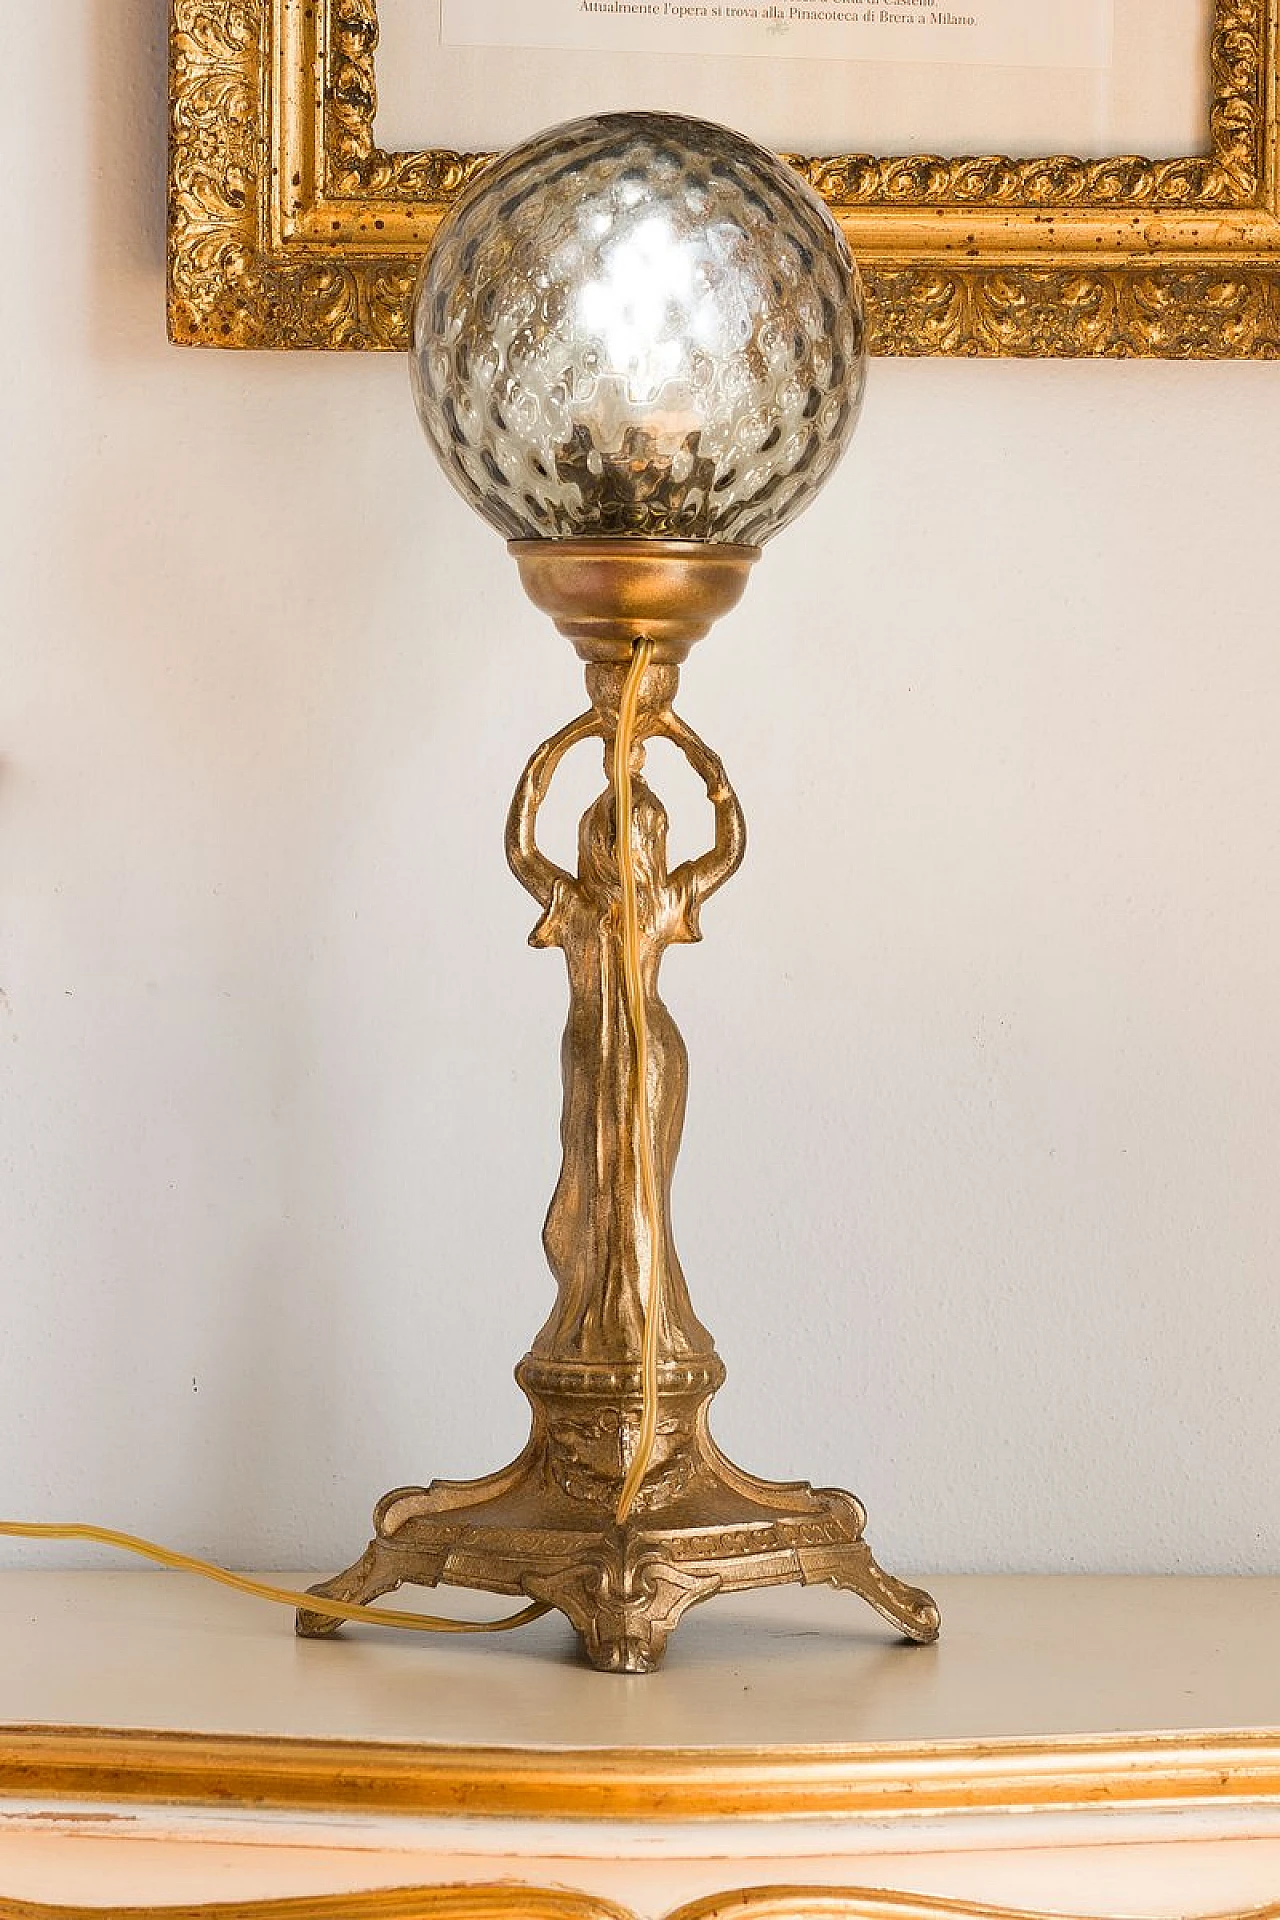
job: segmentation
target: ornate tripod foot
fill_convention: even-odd
[[[307,1591],[321,1597],[359,1605],[367,1605],[398,1588],[406,1579],[419,1586],[434,1585],[423,1562],[418,1558],[410,1571],[391,1542],[376,1534],[362,1555],[351,1567],[327,1581],[310,1587]],[[328,1614],[297,1609],[294,1628],[300,1637],[325,1638],[334,1634],[344,1622]]]
[[[937,1639],[940,1629],[940,1613],[930,1594],[885,1572],[876,1561],[864,1540],[831,1550],[818,1549],[802,1556],[802,1577],[806,1585],[821,1583],[855,1594],[869,1603],[883,1618],[899,1628],[905,1638],[917,1644],[929,1644]],[[835,1490],[822,1490],[829,1496]]]

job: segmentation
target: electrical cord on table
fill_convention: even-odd
[[[66,1540],[83,1540],[116,1547],[174,1570],[195,1573],[256,1598],[342,1620],[361,1621],[410,1630],[469,1634],[509,1630],[529,1623],[551,1610],[547,1603],[534,1603],[512,1615],[497,1621],[473,1622],[344,1602],[317,1595],[296,1592],[243,1576],[211,1563],[130,1534],[88,1524],[25,1523],[0,1521],[0,1535]]]

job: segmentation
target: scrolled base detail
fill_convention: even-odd
[[[743,1472],[722,1456],[706,1429],[706,1385],[664,1396],[664,1449],[631,1519],[619,1527],[613,1515],[629,1411],[580,1405],[570,1415],[561,1396],[550,1406],[535,1398],[531,1443],[513,1466],[488,1479],[397,1490],[378,1504],[374,1539],[354,1566],[312,1592],[365,1604],[402,1585],[449,1585],[544,1601],[563,1613],[579,1635],[584,1656],[596,1670],[637,1675],[658,1669],[671,1634],[689,1609],[715,1596],[784,1584],[827,1584],[861,1597],[911,1641],[928,1644],[938,1636],[940,1615],[931,1597],[880,1569],[862,1535],[866,1517],[859,1501],[845,1491],[763,1481]],[[584,1459],[582,1435],[594,1432],[611,1439],[617,1464],[610,1480],[601,1455]],[[340,1623],[300,1610],[296,1630],[304,1637],[328,1637]]]

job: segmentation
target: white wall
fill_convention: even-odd
[[[242,1563],[338,1565],[363,1544],[371,1500],[398,1481],[496,1467],[524,1436],[510,1370],[549,1301],[537,1232],[555,1171],[560,962],[523,946],[533,911],[501,861],[502,815],[523,756],[577,704],[572,654],[525,602],[498,541],[455,500],[422,446],[396,360],[181,352],[163,341],[164,0],[47,0],[23,15],[28,117],[6,175],[21,181],[4,285],[2,940],[0,1512],[107,1520]],[[741,612],[698,651],[686,675],[686,713],[723,751],[753,823],[749,862],[667,976],[694,1063],[677,1224],[695,1296],[730,1365],[718,1431],[752,1467],[857,1487],[883,1558],[905,1568],[1280,1570],[1276,1467],[1280,868],[1274,537],[1280,370],[1271,365],[877,363],[859,442],[823,501],[765,559]]]

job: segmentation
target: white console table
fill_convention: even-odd
[[[289,1615],[179,1575],[127,1573],[0,1573],[0,1916],[222,1905],[220,1920],[268,1914],[288,1897],[287,1920],[614,1920],[619,1912],[654,1920],[686,1908],[703,1920],[808,1920],[838,1916],[940,1920],[1002,1908],[1030,1914],[1201,1916],[1280,1908],[1280,1580],[1052,1577],[930,1579],[945,1623],[936,1647],[908,1647],[848,1595],[791,1588],[708,1604],[687,1616],[657,1676],[607,1677],[576,1663],[572,1633],[555,1615],[510,1638],[433,1640],[350,1626],[333,1642],[296,1641]],[[484,1600],[442,1592],[439,1608],[482,1613]]]

